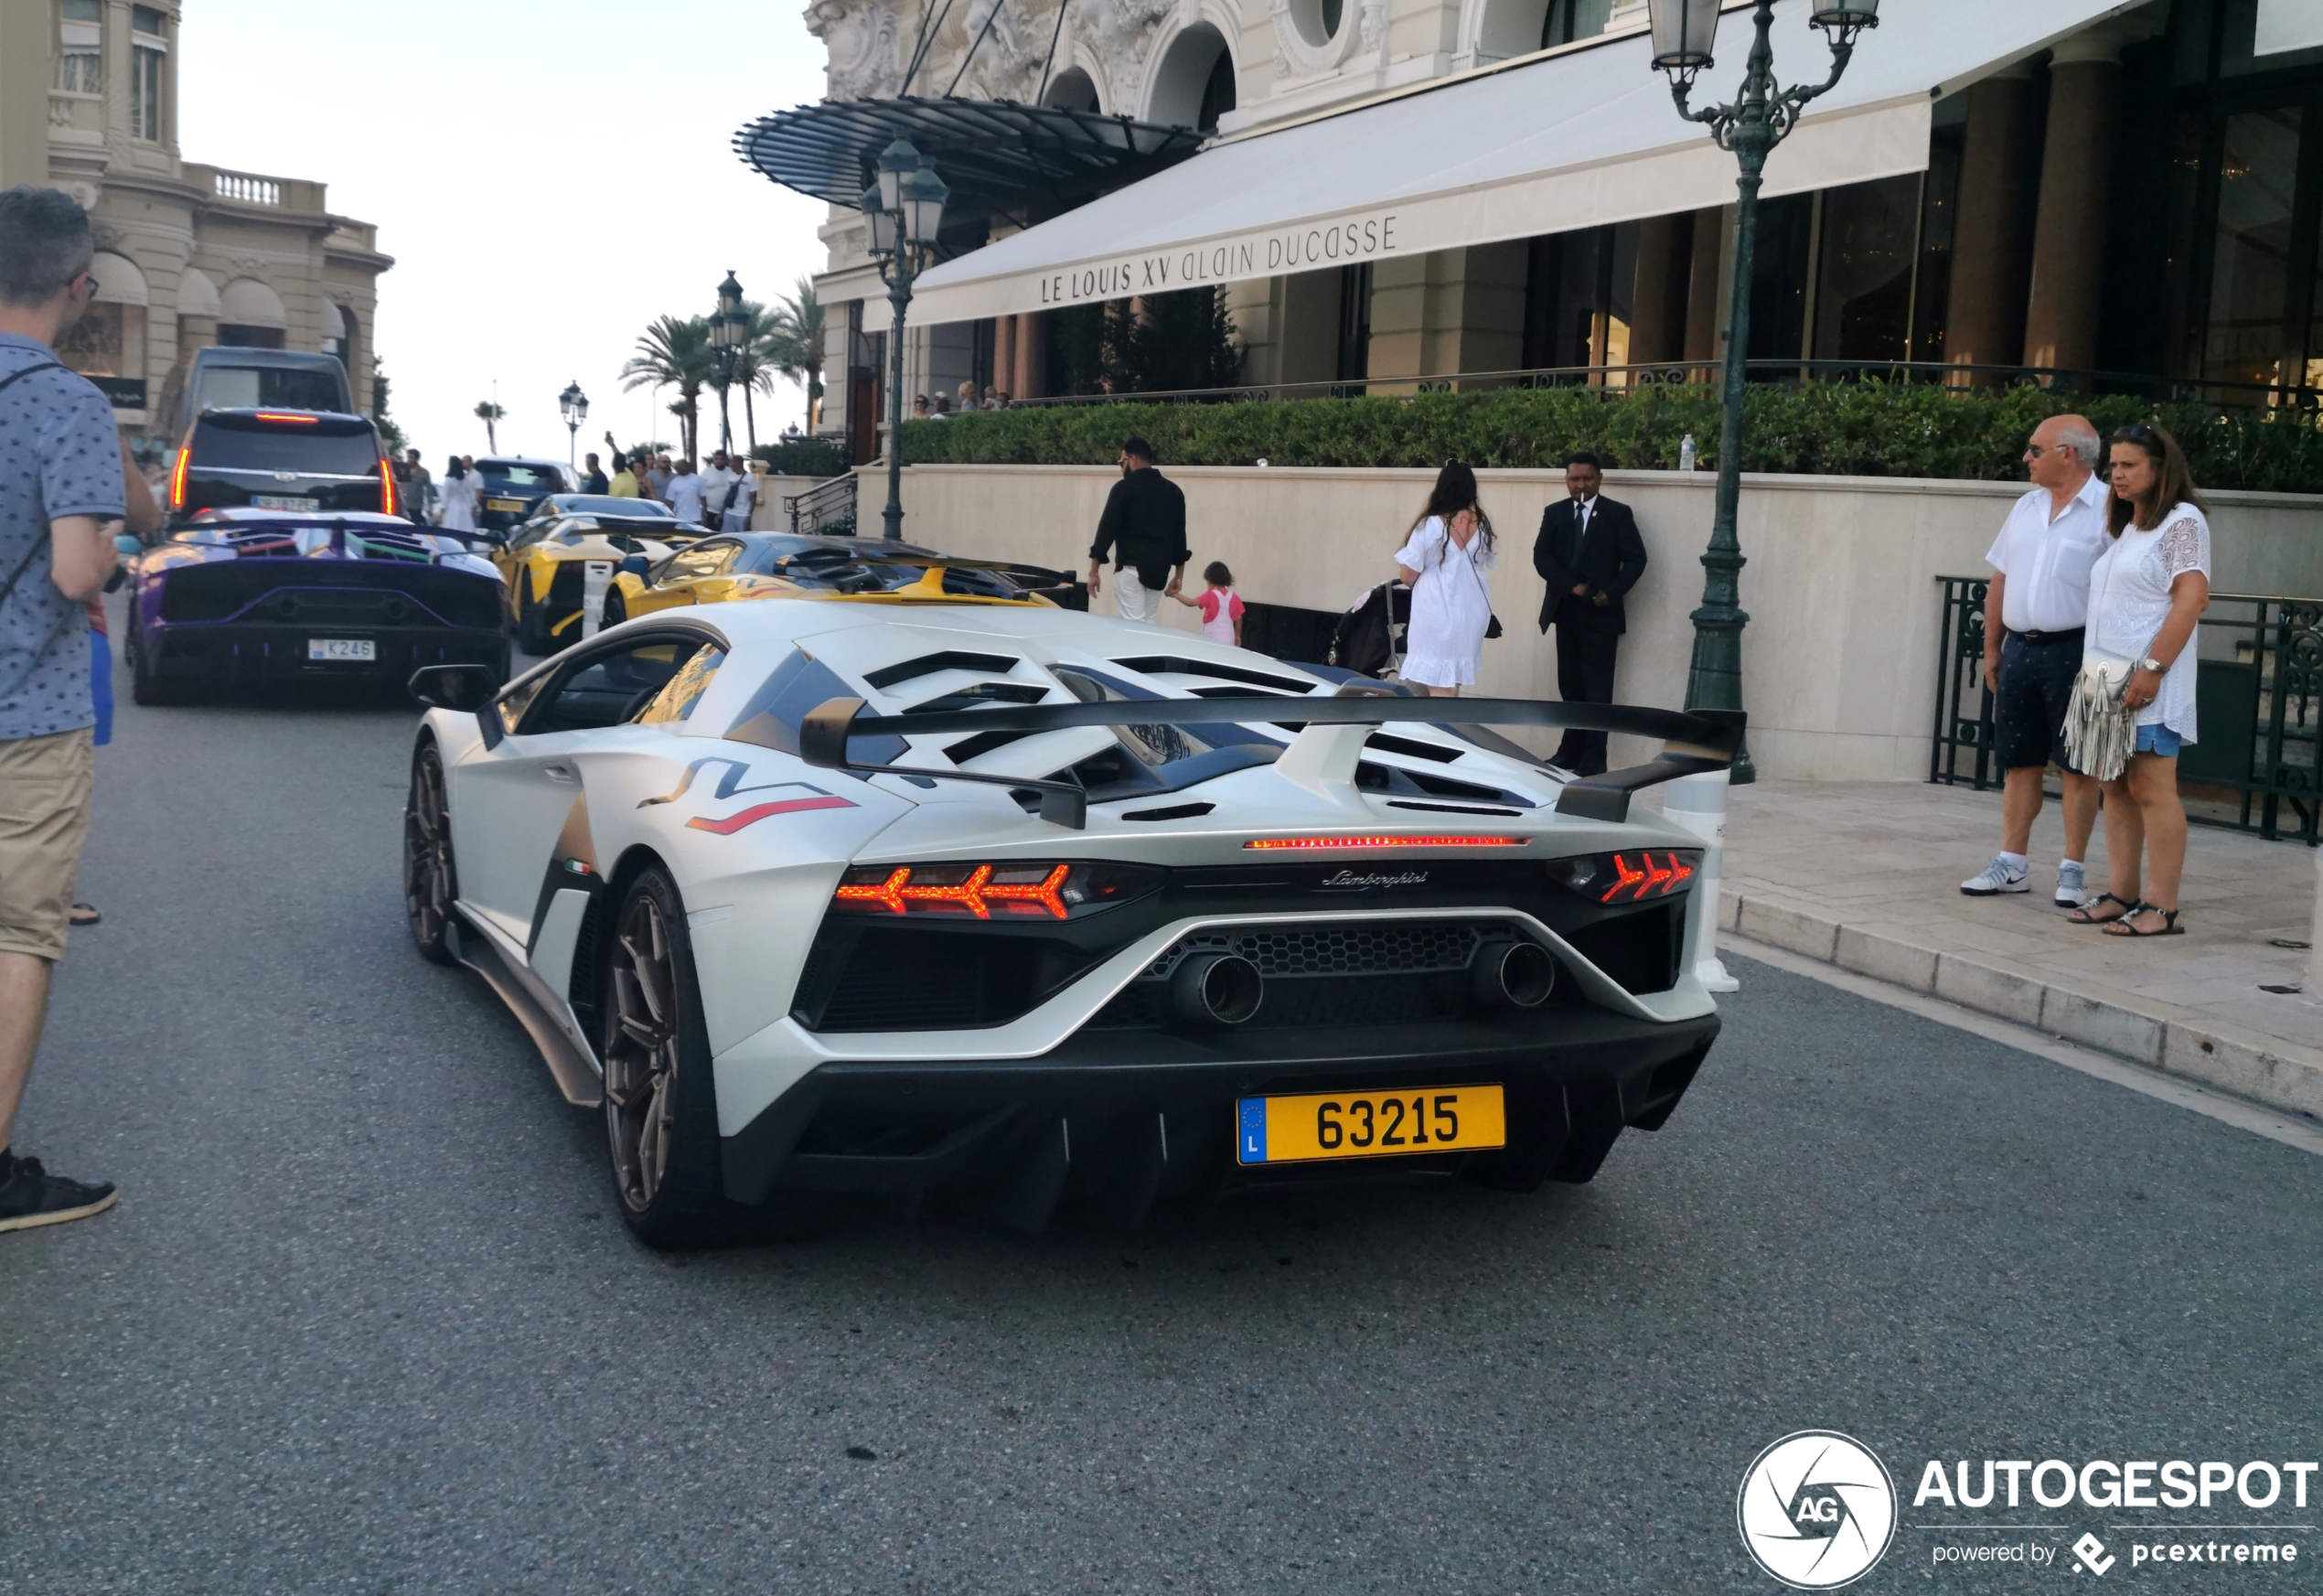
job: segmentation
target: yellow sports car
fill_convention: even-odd
[[[616,564],[639,556],[651,567],[701,536],[701,530],[680,520],[655,501],[590,495],[555,495],[542,500],[490,555],[504,578],[519,647],[535,656],[551,653],[579,637],[587,563],[594,561]]]
[[[916,546],[876,540],[765,532],[710,536],[637,573],[633,563],[616,573],[603,619],[607,627],[634,616],[687,605],[771,596],[841,598],[882,603],[1039,604],[1086,609],[1087,591],[1066,573],[1015,563],[957,559]]]

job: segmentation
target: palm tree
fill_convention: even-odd
[[[484,422],[487,431],[487,448],[490,453],[497,455],[497,421],[505,418],[505,409],[491,401],[480,402],[476,405],[472,413]]]
[[[771,391],[777,369],[771,356],[781,327],[780,314],[758,303],[745,300],[743,306],[745,318],[743,339],[736,350],[732,380],[744,392],[748,448],[753,454],[756,449],[754,393]]]
[[[765,359],[767,364],[783,376],[805,387],[808,404],[807,430],[809,435],[816,432],[823,387],[820,375],[824,360],[825,313],[809,279],[801,277],[797,284],[797,292],[772,313],[776,325]]]
[[[678,388],[680,398],[669,407],[682,422],[686,457],[698,458],[699,399],[703,388],[715,380],[719,369],[711,343],[708,318],[664,316],[654,321],[636,341],[637,353],[621,368],[625,392],[647,386],[665,385]]]

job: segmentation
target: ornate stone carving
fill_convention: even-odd
[[[1029,101],[1037,91],[1047,48],[1047,34],[1019,18],[1023,0],[1012,6],[1008,0],[973,0],[966,16],[967,38],[972,43],[983,33],[961,87],[974,86],[980,98]]]
[[[804,14],[808,30],[824,42],[828,53],[827,91],[831,100],[893,97],[901,86],[904,64],[899,58],[900,27],[896,12],[882,0],[864,4],[858,0],[815,0]]]
[[[1389,22],[1389,0],[1363,0],[1359,16],[1360,35],[1365,50],[1377,51],[1385,46]]]
[[[1146,74],[1151,61],[1151,45],[1161,23],[1175,7],[1177,0],[1087,0],[1080,8],[1075,32],[1088,52],[1104,62],[1107,80],[1114,86],[1114,102],[1107,110],[1136,116],[1143,106]]]

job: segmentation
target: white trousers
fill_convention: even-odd
[[[1113,573],[1118,613],[1121,618],[1138,621],[1151,622],[1156,619],[1163,594],[1160,590],[1146,588],[1134,567],[1124,566]]]

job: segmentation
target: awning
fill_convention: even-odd
[[[1219,143],[1163,172],[934,268],[918,280],[910,315],[925,326],[1408,256],[1728,204],[1734,198],[1735,160],[1678,115],[1643,33],[1470,74],[1294,125]],[[1927,166],[1932,102],[2141,0],[1887,0],[1877,29],[1859,37],[1847,74],[1770,157],[1764,192],[1772,197],[1919,171]],[[1823,37],[1808,27],[1809,0],[1782,0],[1772,40],[1780,80],[1822,77],[1831,59]],[[1750,37],[1749,11],[1730,9],[1721,20],[1717,65],[1697,86],[1697,105],[1728,98],[1740,81]]]
[[[851,209],[875,175],[878,154],[896,138],[907,138],[935,166],[952,192],[946,212],[953,217],[978,217],[1042,200],[1069,200],[1143,175],[1192,154],[1203,136],[1188,128],[1158,126],[1087,111],[959,98],[902,98],[819,102],[764,117],[737,133],[733,147],[745,163],[777,183]]]

